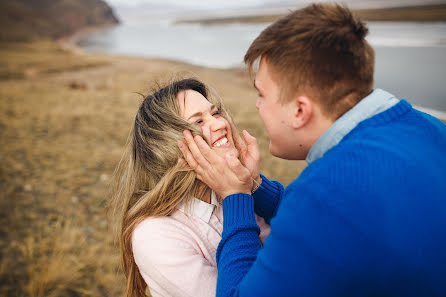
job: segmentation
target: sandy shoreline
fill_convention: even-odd
[[[61,46],[65,48],[70,49],[78,53],[82,53],[83,49],[78,46],[77,44],[81,38],[89,34],[108,28],[119,26],[119,24],[104,24],[106,25],[95,26],[91,26],[83,28],[77,31],[70,35],[65,36],[56,40]]]

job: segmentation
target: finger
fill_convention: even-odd
[[[184,157],[184,159],[181,159],[178,161],[183,160],[190,166],[190,168],[195,169],[198,165],[197,161],[195,159],[187,146],[187,144],[186,146],[182,140],[178,141],[178,146]]]
[[[247,149],[251,155],[255,160],[258,160],[260,158],[260,154],[258,145],[257,140],[255,137],[251,136],[247,130],[243,130],[242,134],[247,144]]]
[[[241,151],[245,151],[247,149],[246,146],[245,142],[244,142],[239,133],[235,132],[233,134],[233,138],[235,146],[241,150]]]
[[[210,164],[212,164],[216,165],[220,163],[223,161],[221,157],[214,151],[211,148],[204,139],[200,136],[195,136],[194,139],[199,148],[199,149],[202,154]]]
[[[207,160],[203,155],[199,149],[197,144],[192,136],[191,132],[187,130],[186,129],[183,133],[185,137],[186,143],[187,146],[193,157],[198,164],[200,166],[205,169],[209,168],[210,166],[209,162]]]
[[[238,158],[231,154],[227,154],[225,158],[228,164],[228,165],[232,171],[237,177],[240,181],[245,182],[249,182],[251,179],[251,174],[249,170],[245,167],[242,164]]]
[[[186,159],[180,158],[179,158],[177,162],[177,164],[181,167],[185,168],[188,167],[188,163],[184,160]]]

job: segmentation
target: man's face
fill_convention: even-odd
[[[270,138],[269,150],[272,155],[286,159],[290,159],[294,158],[290,154],[293,149],[293,130],[289,123],[292,112],[290,104],[279,102],[280,94],[280,84],[275,81],[272,76],[271,70],[265,58],[262,58],[260,62],[259,68],[256,76],[254,85],[258,91],[258,98],[256,102],[256,107],[268,133]]]

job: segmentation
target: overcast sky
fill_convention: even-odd
[[[110,4],[118,6],[137,6],[141,4],[151,4],[155,6],[176,6],[196,8],[229,8],[261,6],[262,4],[288,2],[290,1],[266,0],[105,0]]]
[[[327,2],[327,0],[104,0],[113,6],[118,7],[125,7],[138,6],[142,4],[147,5],[152,5],[155,7],[162,7],[164,6],[205,9],[220,9],[241,8],[254,7],[273,6],[296,5],[314,2]],[[351,5],[370,6],[370,7],[396,5],[438,3],[445,3],[446,0],[342,0],[339,2],[344,2]]]

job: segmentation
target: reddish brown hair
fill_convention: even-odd
[[[308,95],[320,105],[324,114],[335,119],[339,117],[372,91],[374,67],[374,51],[365,38],[368,30],[364,23],[354,16],[347,7],[336,4],[312,4],[302,9],[294,11],[278,20],[265,29],[253,42],[245,55],[244,60],[252,73],[253,65],[258,58],[264,57],[272,70],[272,75],[275,80],[281,82],[282,91],[281,98],[289,99],[298,94]]]

